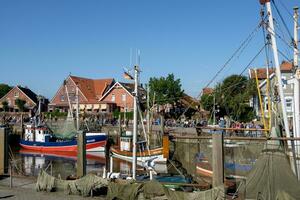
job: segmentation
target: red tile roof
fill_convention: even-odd
[[[293,64],[289,62],[285,61],[283,61],[280,66],[282,72],[292,72],[293,68]],[[267,77],[267,72],[266,68],[260,68],[256,69],[257,71],[257,75],[258,79],[266,79]],[[250,77],[251,79],[255,79],[255,69],[250,69]],[[269,75],[270,75],[275,72],[275,69],[274,68],[270,68],[269,71]]]
[[[202,89],[202,94],[212,94],[213,92],[213,88],[209,88],[207,87]]]
[[[293,70],[293,64],[290,62],[284,61],[282,62],[280,68],[281,66],[281,71],[287,71],[288,72]]]
[[[107,89],[107,87],[111,86],[111,85],[114,81],[114,79],[90,79],[81,77],[71,76],[69,77],[74,81],[77,86],[78,84],[79,89],[82,93],[87,99],[89,103],[95,102],[95,104],[99,100]]]

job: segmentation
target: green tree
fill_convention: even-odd
[[[19,111],[23,112],[25,109],[25,107],[26,101],[18,98],[18,99],[15,100],[15,102],[17,106],[19,109]]]
[[[150,98],[153,99],[154,94],[155,92],[155,100],[156,104],[160,105],[164,105],[168,103],[171,104],[177,103],[181,97],[182,97],[184,92],[181,88],[181,86],[180,79],[175,79],[174,74],[168,74],[168,76],[166,77],[162,77],[158,78],[154,77],[151,77],[149,83],[151,90]]]
[[[214,94],[203,94],[201,97],[200,102],[204,110],[208,111],[212,111],[213,107],[213,102]]]
[[[0,98],[1,98],[6,94],[13,88],[6,84],[0,84]]]
[[[6,111],[4,112],[8,111],[9,108],[8,103],[7,101],[3,101],[2,103],[2,107],[3,111]]]
[[[244,121],[249,121],[254,118],[254,114],[253,109],[249,105],[249,101],[252,96],[256,94],[256,89],[254,80],[249,80],[246,76],[236,75],[231,75],[224,79],[223,82],[217,84],[214,89],[214,94],[208,96],[203,95],[201,98],[201,103],[205,110],[213,111],[213,95],[217,98],[215,100],[218,107],[219,113],[216,115],[222,116],[226,115],[230,116],[233,120]]]

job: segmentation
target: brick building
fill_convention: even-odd
[[[48,107],[49,111],[53,111],[57,109],[64,112],[67,112],[69,108],[69,102],[74,110],[76,107],[76,86],[79,90],[79,108],[81,111],[94,112],[99,112],[103,108],[99,100],[103,95],[115,82],[113,78],[105,79],[91,79],[69,75],[64,81],[50,102]]]
[[[102,97],[100,100],[104,108],[105,107],[112,107],[122,112],[131,112],[133,109],[133,104],[134,98],[133,100],[134,84],[132,83],[128,83],[116,82]],[[144,102],[146,97],[146,93],[142,86],[140,86],[139,89],[140,102]]]
[[[28,88],[24,87],[22,87],[18,85],[13,88],[5,95],[0,99],[0,107],[3,111],[3,102],[7,102],[8,108],[8,110],[6,111],[13,112],[18,112],[19,110],[18,105],[17,107],[16,101],[17,99],[24,100],[25,102],[25,111],[30,111],[34,109],[37,106],[38,102],[37,94],[36,94]]]

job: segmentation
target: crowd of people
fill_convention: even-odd
[[[258,137],[262,136],[263,132],[264,131],[260,130],[264,128],[262,124],[259,123],[254,121],[248,122],[240,122],[225,120],[224,118],[220,118],[219,122],[218,123],[219,127],[224,128],[231,128],[236,130],[229,130],[225,131],[226,134],[232,136],[232,135],[241,136]],[[255,130],[246,130],[248,129],[257,129]]]

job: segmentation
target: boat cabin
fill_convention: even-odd
[[[123,151],[130,151],[130,152],[132,151],[133,137],[132,131],[126,131],[122,133],[120,137],[120,150]]]
[[[125,151],[132,152],[133,140],[133,136],[132,131],[126,131],[122,133],[120,137],[120,149],[121,151]],[[144,151],[146,148],[146,141],[138,141],[137,144],[137,151]]]
[[[26,125],[25,132],[25,138],[23,138],[27,141],[45,142],[49,142],[51,136],[49,131],[47,127],[42,126],[38,126],[36,127],[33,125]]]

